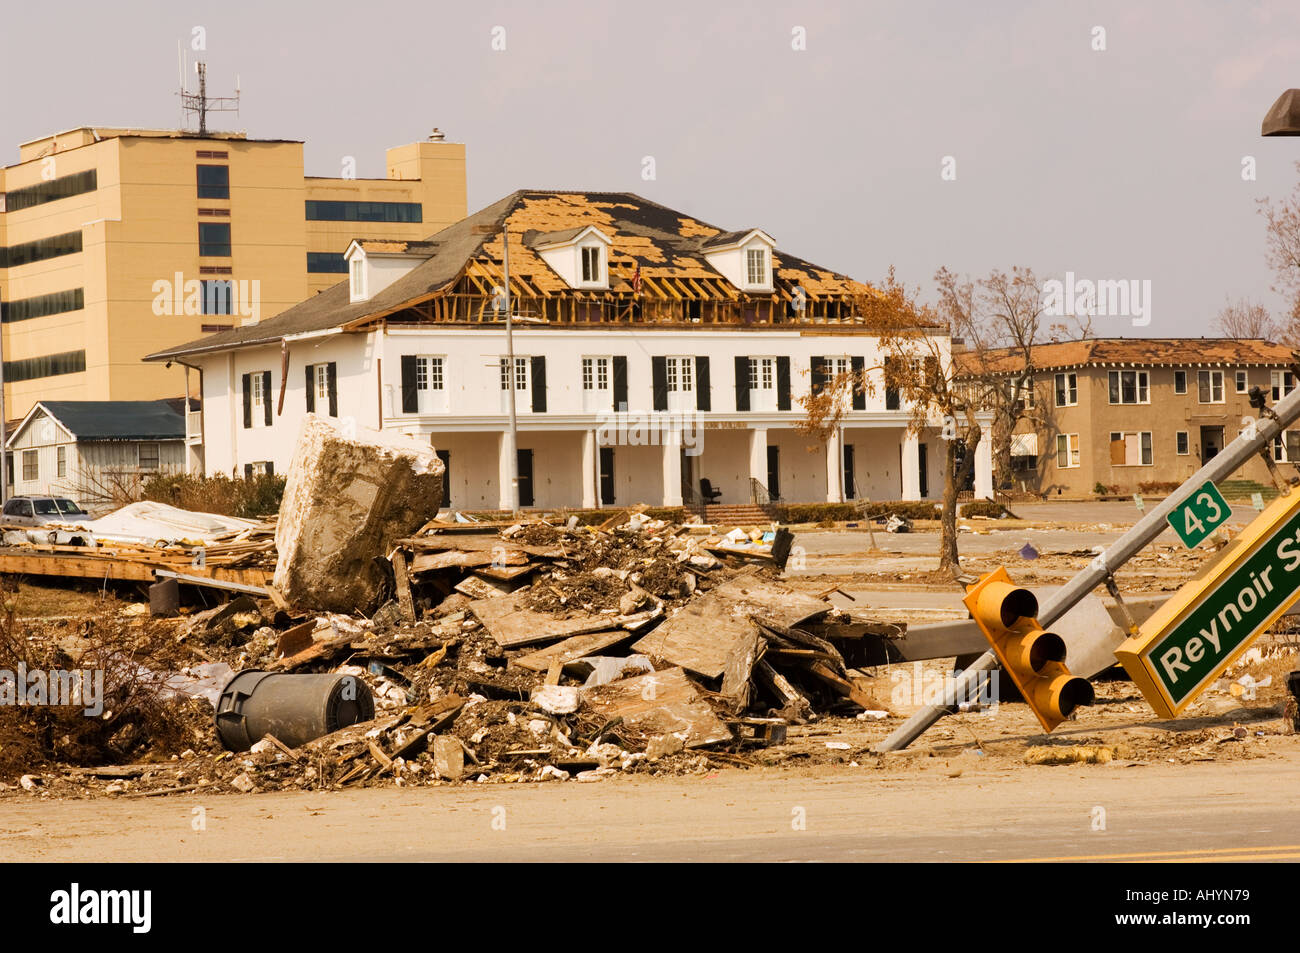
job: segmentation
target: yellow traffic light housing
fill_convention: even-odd
[[[1012,583],[1004,568],[1000,567],[969,588],[963,601],[996,654],[1003,669],[1012,680],[1046,732],[1050,732],[1080,706],[1093,704],[1095,695],[1089,681],[1071,674],[1065,664],[1067,647],[1059,635],[1043,629],[1035,619],[1039,607],[1033,593]]]

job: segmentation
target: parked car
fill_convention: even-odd
[[[88,534],[70,532],[57,527],[72,523],[80,524],[89,519],[89,514],[72,500],[61,497],[27,495],[10,498],[0,512],[0,522],[9,527],[51,527],[49,534],[29,535],[34,541],[41,541],[40,536],[47,536],[50,543],[63,543],[74,542]]]

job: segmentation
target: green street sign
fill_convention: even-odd
[[[1224,523],[1231,514],[1231,509],[1212,481],[1207,481],[1182,503],[1177,506],[1168,514],[1167,519],[1186,547],[1190,549],[1195,548],[1212,534],[1214,530]]]
[[[1153,708],[1164,717],[1174,717],[1231,664],[1300,597],[1300,491],[1279,497],[1195,577],[1157,610],[1134,635],[1117,648],[1115,654]]]

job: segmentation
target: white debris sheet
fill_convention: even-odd
[[[252,530],[265,529],[267,524],[259,521],[208,513],[192,512],[158,502],[146,501],[128,505],[106,516],[80,524],[90,531],[98,542],[113,541],[138,543],[153,546],[178,544],[192,546],[229,542]]]

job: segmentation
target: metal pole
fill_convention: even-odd
[[[1273,407],[1275,418],[1259,417],[1253,439],[1244,432],[1189,478],[1172,494],[1154,508],[1109,548],[1040,605],[1038,620],[1044,626],[1050,625],[1104,581],[1112,573],[1162,533],[1168,526],[1166,517],[1207,481],[1216,481],[1230,475],[1300,417],[1300,386]],[[904,749],[962,699],[973,697],[986,672],[998,666],[995,654],[990,649],[950,684],[941,702],[923,707],[877,746],[877,751],[892,751]]]
[[[516,375],[512,328],[512,309],[509,274],[508,226],[503,223],[502,234],[503,246],[504,300],[506,315],[506,334],[508,357],[508,373],[507,380],[509,392],[508,404],[509,408],[509,422],[507,454],[511,477],[510,489],[508,499],[512,515],[518,515],[520,507],[518,459],[517,446],[518,440],[516,394]]]

